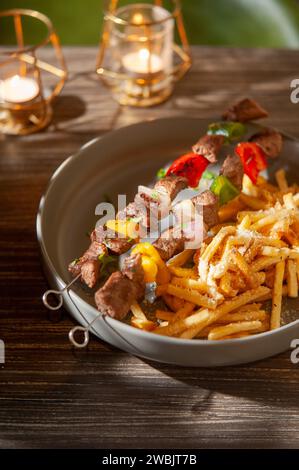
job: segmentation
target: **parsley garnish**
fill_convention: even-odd
[[[117,264],[118,260],[118,256],[112,256],[108,254],[104,253],[103,253],[98,256],[98,260],[99,260],[101,264],[100,271],[101,277],[105,277],[109,275],[111,270],[111,268],[115,268]]]
[[[80,260],[80,258],[77,258],[73,260],[70,264],[71,266],[75,266]]]
[[[157,173],[156,176],[158,180],[159,180],[165,177],[167,172],[167,169],[163,168],[160,168]]]

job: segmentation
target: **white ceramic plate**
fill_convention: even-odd
[[[47,190],[41,200],[37,220],[37,234],[41,249],[46,274],[53,288],[63,288],[71,279],[67,269],[69,262],[78,257],[90,243],[86,233],[93,228],[97,219],[94,214],[95,207],[107,194],[113,199],[119,194],[127,194],[129,202],[136,192],[138,184],[146,184],[153,180],[158,169],[168,162],[190,150],[191,145],[205,132],[210,121],[190,118],[172,118],[145,122],[119,129],[87,144],[75,155],[67,159],[56,171],[52,177]],[[92,293],[78,282],[64,297],[64,302],[67,309],[81,325],[85,325],[98,316],[91,331],[100,338],[117,347],[135,355],[157,361],[187,366],[219,366],[245,363],[268,357],[288,349],[292,340],[299,337],[299,321],[297,317],[298,299],[284,301],[284,316],[287,321],[294,320],[277,330],[241,339],[219,341],[195,340],[187,340],[165,337],[139,330],[109,317],[99,316],[94,304]],[[270,172],[281,166],[285,166],[292,179],[299,178],[298,158],[299,154],[299,144],[296,140],[286,139],[282,158],[271,166]]]

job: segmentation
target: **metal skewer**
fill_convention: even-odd
[[[56,311],[62,307],[64,302],[63,295],[64,293],[68,293],[69,288],[82,276],[80,272],[75,278],[62,289],[60,290],[51,289],[46,291],[43,295],[42,300],[45,307],[52,311]],[[77,326],[73,328],[69,331],[69,340],[75,347],[79,348],[83,348],[87,346],[89,342],[89,331],[93,324],[99,317],[104,315],[100,313],[89,323],[87,327]],[[59,302],[55,305],[50,304],[48,299],[50,295],[54,295]],[[83,338],[83,342],[78,342],[75,338],[75,334],[78,332],[82,332],[84,336]],[[76,307],[82,317],[86,321],[84,317],[79,310],[77,306]]]
[[[63,304],[63,293],[68,291],[69,288],[80,278],[81,274],[80,272],[73,280],[62,289],[60,290],[56,290],[50,289],[52,290],[47,290],[43,295],[42,299],[44,306],[50,310],[55,311],[61,308]],[[58,303],[55,305],[51,305],[48,300],[49,295],[53,295],[58,299]]]
[[[56,311],[63,306],[64,299],[63,294],[67,294],[70,300],[83,320],[87,323],[87,326],[85,327],[79,325],[72,328],[69,332],[69,339],[73,346],[77,348],[84,348],[88,345],[90,337],[90,331],[93,327],[94,322],[100,318],[101,318],[105,321],[107,316],[106,314],[99,312],[91,322],[88,322],[85,317],[80,310],[76,303],[74,302],[69,293],[69,289],[81,276],[80,272],[73,280],[66,285],[63,289],[59,290],[51,289],[46,291],[43,295],[42,300],[45,307],[52,311]],[[106,321],[106,325],[124,342],[138,353],[140,354],[140,351],[114,328]],[[55,305],[51,305],[48,300],[49,295],[53,295],[58,299],[58,303]],[[83,333],[83,340],[84,341],[80,342],[75,339],[75,334],[79,332]]]

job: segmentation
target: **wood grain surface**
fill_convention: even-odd
[[[75,152],[87,141],[112,129],[143,120],[176,115],[206,117],[218,115],[229,102],[246,94],[258,99],[270,112],[270,123],[299,137],[299,105],[290,103],[290,80],[299,77],[299,54],[295,51],[283,51],[198,47],[193,49],[194,63],[192,70],[178,85],[172,98],[165,104],[149,109],[120,108],[94,74],[96,48],[64,48],[70,73],[70,77],[55,106],[53,123],[45,132],[21,138],[0,136],[0,336],[6,345],[6,363],[0,370],[0,448],[78,447],[99,448],[140,448],[161,447],[178,448],[299,447],[299,366],[291,364],[288,353],[250,365],[217,369],[202,369],[182,368],[146,362],[110,347],[93,338],[87,350],[74,352],[66,336],[73,323],[67,313],[50,319],[40,297],[47,287],[41,268],[35,232],[35,219],[39,200],[53,171],[66,157]]]

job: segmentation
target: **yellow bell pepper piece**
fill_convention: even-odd
[[[167,284],[170,280],[171,276],[169,271],[166,265],[160,256],[159,252],[157,251],[155,247],[148,242],[143,242],[136,245],[132,250],[132,254],[140,253],[141,255],[145,255],[152,259],[156,263],[158,270],[156,281],[159,284]]]
[[[126,237],[134,239],[138,238],[138,224],[135,222],[127,220],[121,220],[115,219],[117,220],[108,220],[106,223],[107,228],[112,230],[113,231],[121,234],[125,236]]]
[[[158,269],[156,264],[154,260],[149,257],[145,255],[142,255],[142,260],[141,258],[142,265],[144,272],[145,278],[145,282],[148,283],[155,282],[157,277]]]

